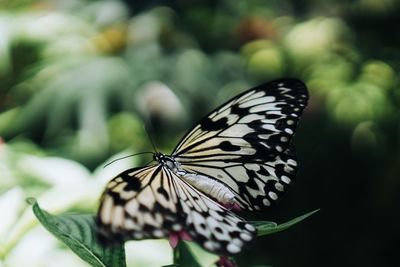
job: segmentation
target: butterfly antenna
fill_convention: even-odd
[[[152,146],[156,154],[157,152],[158,154],[158,151],[156,147],[153,139],[151,134],[150,133],[147,129],[146,125],[144,125],[144,128],[148,136]]]
[[[131,157],[138,155],[145,154],[155,154],[152,152],[140,152],[138,153],[137,153],[129,155],[119,158],[115,159],[110,162],[106,164],[105,164],[103,168],[105,168],[115,162],[126,158]]]

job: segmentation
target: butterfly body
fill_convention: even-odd
[[[209,176],[203,175],[196,173],[189,172],[180,167],[179,162],[175,160],[172,156],[168,156],[159,152],[153,154],[153,160],[165,168],[169,171],[174,173],[180,178],[196,188],[205,194],[210,196],[222,205],[231,206],[235,204],[234,200],[235,196],[229,189],[229,188],[217,180]]]
[[[173,157],[169,156],[166,155],[159,152],[153,154],[153,160],[158,162],[161,166],[163,166],[171,171],[175,173],[177,172],[179,168],[179,164]]]
[[[229,188],[222,183],[216,180],[211,177],[205,175],[187,172],[188,171],[181,170],[177,174],[184,180],[205,194],[216,200],[216,201],[224,206],[229,207],[235,205],[235,196],[233,192],[229,190]]]
[[[211,252],[227,255],[239,254],[255,237],[255,228],[233,212],[239,210],[261,210],[277,202],[291,183],[297,171],[297,163],[291,139],[295,131],[298,120],[307,103],[308,95],[306,87],[301,81],[294,79],[281,79],[255,87],[235,97],[205,117],[190,131],[182,139],[170,156],[158,152],[153,155],[156,164],[140,168],[133,168],[122,173],[109,182],[102,197],[98,215],[100,233],[110,239],[121,238],[122,240],[166,237],[184,230],[192,239]]]

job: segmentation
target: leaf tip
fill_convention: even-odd
[[[33,205],[37,203],[37,202],[36,198],[32,197],[28,197],[27,199],[26,197],[26,201],[25,199],[26,203],[28,203],[29,205]]]
[[[322,208],[319,208],[315,210],[310,212],[307,214],[306,213],[307,217],[308,217],[322,210],[320,209]]]

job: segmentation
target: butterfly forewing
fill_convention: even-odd
[[[132,169],[125,171],[109,182],[103,195],[98,213],[98,217],[101,233],[106,237],[110,239],[118,238],[124,240],[132,239],[157,238],[167,236],[172,228],[177,229],[182,228],[182,220],[179,214],[178,198],[174,189],[171,179],[166,173],[165,169],[157,165],[151,167]]]
[[[299,119],[308,101],[308,94],[305,86],[301,81],[294,79],[282,79],[258,86],[232,99],[204,118],[184,137],[175,150],[172,155],[181,165],[185,169],[204,175],[222,182],[236,195],[237,202],[242,209],[257,210],[275,203],[283,193],[294,178],[297,168],[297,163],[291,141]]]
[[[193,157],[197,157],[197,151],[208,151],[211,149],[219,149],[221,154],[239,155],[251,155],[253,159],[260,159],[265,160],[265,157],[271,154],[280,154],[288,147],[297,125],[298,120],[303,110],[307,104],[308,96],[307,90],[305,86],[301,81],[293,79],[282,79],[261,85],[249,90],[234,98],[201,120],[180,142],[172,154],[175,157],[187,158],[191,152]],[[212,153],[207,153],[209,157],[219,156]],[[246,147],[254,150],[241,150]]]

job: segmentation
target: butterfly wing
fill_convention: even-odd
[[[172,154],[173,158],[178,161],[183,169],[217,180],[225,185],[234,193],[237,204],[244,209],[257,210],[270,205],[277,201],[294,178],[297,168],[297,162],[291,140],[296,128],[299,118],[308,102],[308,94],[305,84],[295,79],[281,79],[258,86],[243,93],[227,102],[204,118],[183,138]]]
[[[179,217],[178,197],[174,188],[171,180],[166,174],[165,170],[159,165],[148,167],[130,169],[121,173],[107,184],[106,189],[101,198],[100,205],[97,218],[99,223],[99,230],[100,234],[110,240],[117,239],[123,240],[134,239],[159,238],[167,236],[172,229],[178,229],[182,228],[182,221]]]
[[[184,230],[197,242],[209,251],[225,255],[234,255],[240,252],[245,245],[253,239],[255,232],[255,228],[184,181],[168,169],[159,165],[125,171],[109,182],[102,198],[98,214],[98,220],[101,234],[107,238],[112,239],[118,238],[122,240],[165,237],[172,233]]]
[[[192,238],[207,250],[222,255],[234,255],[240,253],[245,246],[253,240],[256,231],[255,227],[222,206],[171,172],[168,173],[175,182],[176,189],[179,199],[181,208],[185,217],[185,222],[186,228]]]

